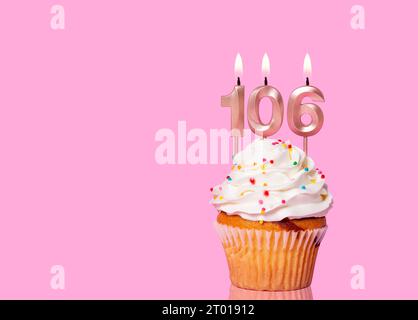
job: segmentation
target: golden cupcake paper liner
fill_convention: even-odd
[[[232,284],[240,288],[256,290],[281,291],[286,290],[296,290],[308,287],[312,280],[315,262],[319,246],[325,234],[327,227],[308,230],[294,231],[270,231],[258,229],[247,229],[221,224],[215,221],[215,228],[220,238],[226,254]]]

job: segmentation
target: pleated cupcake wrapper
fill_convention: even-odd
[[[250,290],[239,288],[231,284],[230,289],[229,299],[232,300],[313,300],[313,295],[311,287],[304,288],[299,290],[281,291],[264,291]]]
[[[272,231],[248,229],[243,229],[221,224],[215,222],[215,228],[224,246],[235,246],[248,245],[252,248],[259,249],[265,249],[263,239],[271,239],[273,236],[273,250],[278,250],[279,242],[284,249],[289,242],[290,244],[288,249],[292,250],[298,235],[302,235],[298,237],[308,238],[308,241],[305,241],[305,246],[312,245],[319,245],[325,235],[327,228],[327,226],[318,229],[299,231]],[[302,245],[303,241],[297,242],[298,248]],[[270,249],[270,242],[267,242],[267,249]],[[256,241],[253,241],[255,237]]]
[[[222,224],[215,222],[215,228],[221,240],[227,257],[231,281],[236,287],[255,290],[295,290],[308,287],[311,282],[318,248],[326,232],[326,227],[309,230],[293,231],[272,231],[240,228]]]

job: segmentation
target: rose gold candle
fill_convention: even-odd
[[[320,107],[313,103],[303,103],[303,100],[308,97],[315,101],[324,102],[324,94],[317,88],[310,85],[309,78],[311,75],[311,63],[309,55],[307,54],[304,61],[304,73],[306,77],[306,86],[300,87],[294,90],[290,96],[288,104],[288,113],[287,118],[290,129],[296,134],[303,137],[303,141],[304,151],[307,156],[308,149],[308,137],[317,134],[322,128],[324,120],[324,116]],[[309,115],[310,119],[309,123],[304,123],[301,118],[305,115]]]
[[[282,96],[278,90],[268,84],[268,80],[267,78],[270,72],[270,63],[267,54],[264,54],[262,62],[262,72],[264,76],[264,85],[256,88],[251,93],[248,103],[248,108],[247,113],[249,126],[254,133],[264,138],[275,134],[280,128],[282,124],[284,109]],[[272,115],[269,123],[266,124],[261,121],[259,111],[259,107],[261,99],[267,97],[272,102]]]
[[[239,53],[237,53],[235,61],[235,74],[237,78],[237,84],[229,95],[223,96],[221,98],[221,107],[231,107],[231,132],[233,147],[233,155],[239,152],[240,137],[244,136],[243,135],[244,123],[244,107],[245,87],[241,85],[240,77],[242,76],[243,72],[243,66],[242,59]]]

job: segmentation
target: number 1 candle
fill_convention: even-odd
[[[232,91],[229,95],[223,96],[221,98],[221,107],[231,107],[231,132],[233,147],[233,155],[239,152],[240,137],[244,136],[243,135],[244,123],[244,105],[245,87],[241,85],[241,79],[243,72],[243,66],[242,59],[239,53],[237,53],[235,61],[235,75],[237,78],[237,82]]]
[[[315,101],[324,102],[324,95],[318,88],[311,86],[309,78],[311,75],[311,62],[309,54],[306,54],[304,62],[304,73],[306,77],[306,86],[299,87],[293,91],[289,99],[288,106],[288,123],[291,130],[296,134],[303,137],[303,145],[306,156],[308,152],[308,137],[314,135],[320,131],[323,125],[324,119],[323,113],[320,107],[313,103],[303,103],[304,98],[310,98]],[[309,123],[303,123],[302,118],[306,113],[310,118]]]

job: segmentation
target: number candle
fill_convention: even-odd
[[[282,124],[284,110],[282,97],[279,91],[275,88],[269,85],[267,77],[270,72],[270,65],[268,55],[264,54],[262,62],[262,72],[264,76],[264,86],[260,86],[254,89],[251,94],[248,103],[248,122],[251,129],[256,135],[260,135],[264,138],[275,134],[280,128]],[[261,121],[259,111],[259,106],[262,98],[265,97],[269,98],[272,104],[272,115],[269,123],[265,124]]]
[[[308,150],[308,137],[314,135],[320,131],[323,125],[324,119],[323,113],[320,107],[313,103],[302,103],[304,98],[308,97],[315,101],[325,102],[324,95],[319,89],[309,84],[309,78],[311,75],[311,61],[309,55],[306,54],[304,62],[304,73],[306,77],[306,86],[300,87],[294,90],[289,98],[288,107],[288,123],[291,130],[296,134],[303,137],[304,152],[307,156]],[[303,122],[301,117],[306,114],[310,116],[310,122],[305,125]]]
[[[237,84],[229,95],[223,96],[221,98],[221,107],[231,107],[231,132],[233,147],[233,155],[239,152],[240,137],[243,136],[244,122],[244,105],[245,87],[241,85],[241,79],[243,72],[243,66],[242,59],[239,53],[237,53],[235,61],[235,75],[237,78]]]

